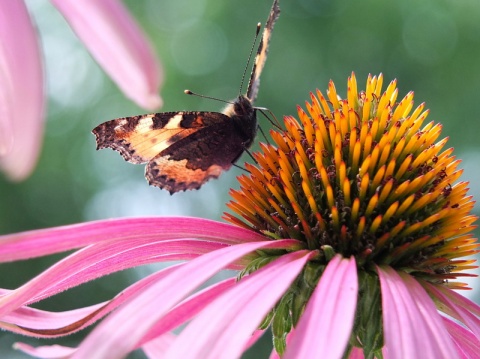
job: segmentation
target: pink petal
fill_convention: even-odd
[[[140,346],[149,341],[174,329],[188,321],[219,296],[223,294],[228,289],[235,285],[237,279],[233,278],[229,278],[229,279],[219,282],[200,291],[189,297],[170,311],[159,321],[155,324],[147,334],[139,343]]]
[[[445,326],[452,337],[452,338],[457,346],[458,351],[463,354],[463,358],[478,358],[478,354],[480,353],[480,342],[478,338],[471,332],[453,321],[447,318],[443,318]]]
[[[474,333],[477,338],[480,338],[480,322],[478,317],[479,313],[479,306],[475,303],[471,301],[450,289],[439,286],[435,286],[424,282],[425,289],[435,298],[442,303],[441,310],[452,317],[463,323]]]
[[[151,47],[141,30],[120,1],[116,0],[85,0],[81,1],[71,0],[51,0],[66,19],[96,60],[125,94],[139,105],[147,109],[154,109],[162,106],[162,101],[158,94],[159,87],[163,81],[163,73]]]
[[[210,239],[229,244],[265,240],[265,237],[252,231],[228,224],[204,219],[189,217],[147,217],[145,218],[126,218],[96,221],[52,228],[18,233],[0,236],[0,262],[6,262],[37,257],[83,247],[91,244],[109,240],[129,241],[136,238],[140,238],[156,240],[163,239],[188,238],[188,237]]]
[[[335,256],[328,264],[316,288],[311,297],[292,337],[291,342],[286,351],[284,358],[341,358],[345,350],[353,328],[358,291],[358,283],[355,258],[343,259],[339,256]]]
[[[147,287],[160,280],[175,269],[175,265],[150,275],[131,285],[110,301],[101,303],[87,307],[69,311],[59,312],[50,312],[28,307],[21,307],[10,313],[2,317],[1,327],[20,334],[29,335],[45,337],[55,337],[72,333],[85,327],[97,320],[124,303],[132,297],[143,291],[145,287]],[[63,328],[66,329],[57,333],[53,333],[53,330],[58,331]],[[14,291],[1,291],[7,294]],[[12,325],[21,327],[12,328]]]
[[[171,346],[166,354],[166,358],[236,358],[241,356],[243,349],[251,336],[268,312],[286,291],[290,285],[300,272],[313,253],[305,251],[297,251],[282,256],[251,275],[241,280],[237,285],[220,297],[199,314],[180,334],[177,339]]]
[[[178,240],[153,242],[140,238],[126,242],[106,242],[87,247],[65,258],[43,272],[19,288],[0,298],[0,317],[23,305],[31,303],[104,275],[131,267],[154,262],[190,259],[200,254],[225,247],[226,245],[213,242],[201,242],[197,240]]]
[[[363,350],[361,348],[355,347],[351,350],[351,352],[349,358],[350,359],[364,359]]]
[[[239,244],[205,254],[179,267],[170,276],[146,289],[142,293],[114,312],[92,331],[82,343],[74,357],[78,358],[101,357],[123,357],[135,348],[142,338],[151,330],[152,326],[174,306],[207,279],[230,263],[252,251],[262,248],[279,248],[292,240],[269,241]]]
[[[409,358],[418,356],[418,353],[422,353],[422,357],[429,358],[457,358],[458,354],[452,341],[432,300],[418,282],[407,274],[396,271],[389,266],[377,267],[381,285],[383,318],[385,343],[389,358]]]
[[[47,335],[53,328],[55,330],[69,326],[88,317],[88,316],[104,307],[106,303],[102,303],[93,306],[65,312],[50,312],[32,308],[26,306],[19,308],[2,318],[0,322],[0,328],[8,330],[15,333],[29,336],[42,337],[56,337],[61,335]],[[81,329],[83,327],[76,327],[76,330],[65,331],[62,335],[68,334]]]
[[[25,179],[32,171],[38,158],[43,132],[44,104],[43,72],[40,52],[37,41],[37,36],[23,1],[0,1],[0,142],[0,167],[10,179],[17,181]]]
[[[58,345],[44,346],[36,347],[36,348],[24,343],[15,343],[14,348],[19,350],[25,353],[38,358],[53,359],[69,358],[75,351],[77,349]]]
[[[175,339],[174,334],[166,333],[161,336],[149,342],[142,346],[142,348],[147,358],[152,359],[159,359],[164,358],[166,352],[171,345]]]

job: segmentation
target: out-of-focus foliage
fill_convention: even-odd
[[[477,0],[449,1],[445,0],[365,1],[346,0],[330,1],[304,0],[280,0],[282,12],[274,30],[268,60],[262,77],[257,106],[267,107],[278,117],[295,113],[295,106],[303,103],[316,88],[325,89],[330,78],[338,85],[345,84],[347,77],[353,70],[362,84],[367,75],[383,72],[387,82],[397,77],[401,97],[413,89],[418,103],[425,101],[431,110],[429,119],[443,124],[443,136],[448,136],[457,156],[463,159],[464,179],[470,181],[471,194],[480,199],[479,141],[480,113],[477,107],[480,94],[480,4]],[[143,177],[143,167],[129,164],[111,150],[96,151],[91,128],[109,119],[145,112],[125,98],[93,61],[62,18],[47,0],[27,2],[40,32],[46,63],[49,97],[46,135],[38,167],[29,179],[18,185],[0,177],[0,234],[110,217],[149,215],[191,215],[219,219],[228,199],[228,188],[237,186],[234,178],[242,171],[234,168],[219,179],[209,182],[199,191],[171,195],[167,192],[148,186]],[[184,95],[184,89],[227,100],[237,95],[257,22],[265,21],[271,4],[270,0],[219,1],[215,0],[127,0],[126,4],[150,38],[163,61],[166,77],[163,93],[164,105],[161,111],[190,110],[220,111],[222,103]],[[131,271],[106,278],[63,294],[56,299],[45,303],[40,307],[51,310],[65,310],[111,298],[138,275]],[[13,288],[23,283],[59,257],[0,266],[0,287]],[[15,341],[23,338],[0,333],[0,348],[3,353]],[[268,130],[269,122],[261,118],[262,129]],[[66,339],[66,344],[75,345],[76,337]],[[246,154],[239,162],[251,160]],[[338,88],[338,93],[346,93],[346,88]],[[260,134],[257,141],[264,141]]]

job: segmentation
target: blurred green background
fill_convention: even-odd
[[[257,105],[269,108],[277,117],[296,114],[296,104],[303,105],[310,91],[326,89],[329,80],[334,79],[339,94],[345,94],[347,77],[354,70],[361,90],[368,74],[384,73],[385,85],[396,77],[401,97],[411,90],[415,91],[416,105],[425,102],[432,111],[427,119],[443,123],[443,136],[448,136],[457,157],[463,159],[464,179],[470,181],[470,195],[480,199],[480,140],[480,113],[478,108],[480,93],[480,2],[476,0],[407,0],[394,2],[377,0],[355,1],[280,0],[282,12],[273,34],[268,60],[262,78]],[[39,31],[45,57],[48,85],[48,110],[44,143],[39,163],[33,175],[23,183],[11,183],[0,176],[0,234],[114,217],[184,215],[205,217],[218,220],[226,209],[229,188],[238,186],[234,178],[242,172],[235,168],[196,191],[171,195],[167,192],[148,186],[143,176],[144,168],[126,163],[117,153],[110,150],[97,152],[91,129],[105,120],[146,112],[125,98],[91,58],[60,15],[48,1],[30,0],[27,4]],[[129,0],[124,2],[151,40],[163,64],[166,80],[161,93],[165,103],[161,111],[198,110],[218,111],[222,106],[218,102],[183,95],[184,89],[227,100],[236,97],[257,21],[264,22],[271,6],[271,0],[174,0]],[[129,284],[157,268],[151,267],[119,273],[67,292],[37,306],[48,310],[67,310],[109,299]],[[53,256],[38,260],[0,266],[0,287],[15,288],[62,256]],[[0,337],[0,352],[8,357],[25,357],[8,349],[14,341],[38,342],[1,332]],[[267,357],[269,342],[267,337],[250,357]],[[61,342],[74,346],[86,331]],[[466,294],[478,302],[478,292],[474,290]],[[269,128],[268,122],[261,119],[264,131]],[[473,279],[470,284],[478,288],[478,279]],[[239,163],[250,160],[246,155]],[[141,352],[131,356],[142,358]]]

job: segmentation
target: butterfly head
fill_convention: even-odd
[[[250,146],[254,139],[256,134],[257,127],[256,110],[253,106],[251,101],[247,97],[243,95],[239,95],[233,102],[234,103],[228,105],[223,112],[226,115],[231,118],[238,132],[241,134],[244,139],[244,147],[247,148]]]

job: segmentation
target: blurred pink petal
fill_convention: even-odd
[[[0,169],[4,171],[9,178],[15,181],[24,180],[32,171],[38,158],[43,132],[44,105],[43,71],[40,51],[37,42],[37,35],[23,1],[0,1]]]
[[[128,97],[144,108],[152,110],[161,106],[162,102],[158,92],[163,80],[163,72],[150,45],[139,27],[131,17],[121,1],[115,0],[51,0],[66,19],[96,60],[125,94]]]
[[[353,328],[358,292],[358,283],[355,258],[343,259],[339,256],[335,256],[328,264],[316,288],[311,297],[292,337],[284,358],[341,358],[347,346]]]
[[[377,267],[381,284],[383,320],[385,341],[385,346],[388,352],[388,358],[410,358],[418,356],[418,353],[422,353],[422,357],[429,358],[454,358],[458,357],[457,351],[431,298],[418,282],[409,275],[395,270],[388,266]]]
[[[286,291],[303,268],[306,263],[315,253],[306,251],[296,251],[282,256],[249,276],[244,278],[233,288],[220,297],[205,309],[179,334],[178,338],[169,349],[165,356],[170,359],[191,357],[196,358],[236,358],[240,357],[244,348],[253,332],[257,329],[265,316]]]

